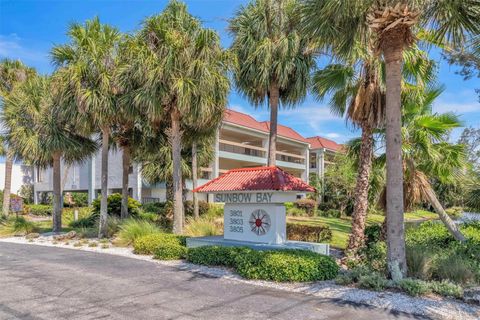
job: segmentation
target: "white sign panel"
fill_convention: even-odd
[[[273,244],[280,244],[286,242],[286,216],[284,204],[233,203],[226,203],[224,209],[224,239]]]

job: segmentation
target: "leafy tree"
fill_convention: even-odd
[[[4,102],[17,86],[27,80],[27,78],[35,74],[35,70],[26,66],[19,60],[3,59],[0,62],[0,106],[3,106]],[[5,179],[3,197],[3,203],[2,214],[6,216],[9,212],[10,204],[11,184],[13,163],[14,159],[12,152],[9,152],[3,137],[0,146],[0,153],[2,156],[6,156],[5,167]]]
[[[469,127],[464,129],[459,139],[458,144],[464,144],[467,150],[468,159],[472,164],[477,171],[480,172],[480,128],[477,129],[472,127]]]
[[[353,214],[352,231],[349,239],[348,250],[354,253],[364,245],[364,234],[368,205],[368,200],[374,141],[374,130],[384,126],[385,110],[385,90],[384,65],[382,61],[372,54],[371,50],[358,48],[350,62],[331,64],[313,74],[313,91],[318,99],[323,100],[327,95],[331,96],[329,104],[333,113],[347,118],[356,127],[361,128],[362,134],[358,151],[357,165],[358,171],[355,193],[355,198]],[[411,92],[410,88],[417,88],[433,80],[435,68],[433,62],[427,58],[425,53],[416,48],[404,52],[406,66],[403,70],[403,87],[405,92]]]
[[[48,77],[35,76],[28,79],[25,83],[14,90],[5,101],[3,117],[3,123],[7,130],[7,140],[10,147],[18,157],[31,164],[42,168],[53,166],[53,232],[61,232],[61,218],[63,203],[61,180],[61,160],[63,159],[67,164],[87,159],[96,149],[96,143],[88,138],[78,133],[75,124],[70,121],[63,111],[64,106],[59,103],[58,96],[58,84]]]
[[[117,90],[114,77],[116,66],[116,54],[121,35],[117,29],[101,23],[97,17],[92,20],[88,20],[83,24],[74,23],[69,27],[68,35],[71,43],[55,46],[52,50],[52,59],[55,65],[60,68],[59,72],[65,89],[63,93],[63,103],[71,109],[73,114],[77,114],[82,118],[84,127],[82,129],[94,133],[100,133],[102,141],[101,156],[101,210],[99,226],[99,238],[106,236],[107,224],[108,159],[110,139],[112,128],[118,115],[116,96]]]
[[[274,166],[276,162],[277,118],[279,105],[285,107],[292,107],[299,103],[305,98],[308,86],[310,70],[315,66],[313,44],[310,38],[306,37],[300,28],[297,12],[299,7],[297,0],[255,0],[241,7],[234,18],[230,22],[229,29],[234,38],[231,49],[237,60],[234,76],[236,87],[256,106],[261,106],[267,99],[270,110],[268,162],[268,166]]]
[[[480,31],[480,1],[476,0],[463,1],[437,0],[380,0],[352,1],[324,0],[304,0],[301,13],[305,29],[311,37],[316,37],[328,49],[341,56],[349,56],[358,45],[365,47],[372,43],[376,53],[383,56],[385,62],[386,96],[386,142],[387,192],[386,196],[387,212],[387,242],[388,250],[387,257],[389,274],[396,280],[406,275],[407,269],[406,264],[403,214],[404,216],[403,195],[402,145],[401,120],[402,116],[401,107],[402,103],[401,92],[403,57],[404,50],[414,45],[417,39],[416,34],[421,28],[424,35],[432,41],[438,43],[448,40],[456,47]]]
[[[177,1],[170,1],[164,11],[160,14],[146,19],[141,30],[136,37],[137,46],[133,46],[137,58],[131,60],[123,78],[133,85],[136,89],[132,97],[133,104],[150,120],[152,129],[159,129],[161,121],[167,125],[168,141],[171,145],[174,216],[174,233],[182,233],[184,220],[182,172],[184,167],[181,159],[183,135],[182,126],[201,129],[216,126],[221,122],[227,99],[229,83],[226,73],[228,68],[226,53],[221,49],[219,35],[214,30],[203,28],[199,20],[188,13],[186,5]]]

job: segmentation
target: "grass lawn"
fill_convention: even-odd
[[[315,225],[328,225],[332,232],[332,240],[330,241],[330,245],[335,248],[342,249],[346,248],[348,241],[349,234],[351,230],[351,217],[334,218],[324,217],[287,217],[288,222]],[[437,214],[426,211],[419,210],[411,212],[405,214],[405,221],[408,222],[422,220],[429,220],[438,218]],[[384,216],[375,214],[369,214],[367,218],[367,225],[378,223],[382,223],[384,219]]]

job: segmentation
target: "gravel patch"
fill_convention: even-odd
[[[224,280],[298,293],[306,294],[325,299],[331,299],[369,305],[374,307],[408,313],[435,319],[455,319],[476,320],[480,319],[480,307],[441,297],[420,297],[414,298],[401,293],[389,292],[377,292],[337,285],[332,281],[328,281],[309,283],[279,283],[255,280],[246,280],[237,275],[230,270],[225,268],[201,266],[182,261],[166,261],[154,260],[149,256],[133,254],[132,249],[111,246],[107,248],[101,245],[92,248],[87,245],[79,247],[74,247],[75,239],[66,244],[60,242],[53,244],[54,238],[50,235],[40,237],[34,240],[28,240],[23,237],[0,238],[0,242],[8,242],[66,248],[101,253],[117,255],[177,268],[184,271],[192,272]]]

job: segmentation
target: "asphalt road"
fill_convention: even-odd
[[[0,319],[182,319],[339,319],[412,319],[409,315],[391,313],[385,310],[321,299],[307,295],[284,292],[221,279],[207,277],[169,267],[124,257],[66,249],[27,245],[0,243]]]

